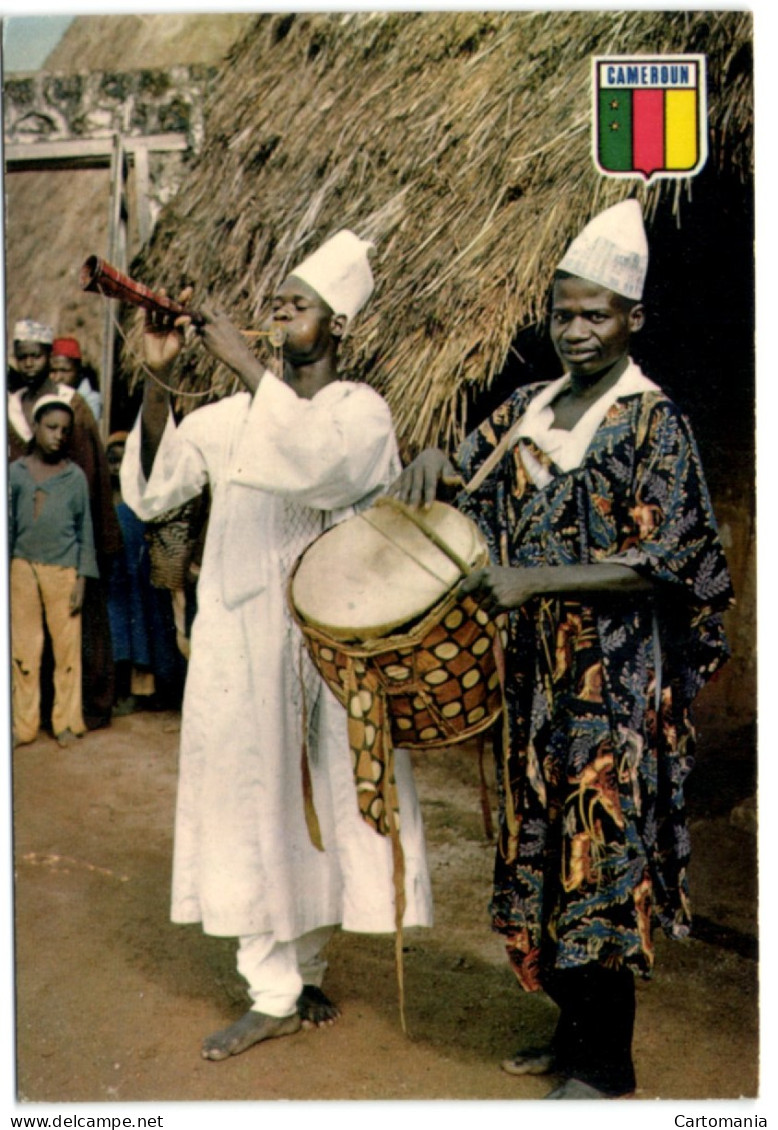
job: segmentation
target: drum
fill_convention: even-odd
[[[380,831],[387,832],[383,778],[389,747],[432,749],[463,741],[492,725],[502,711],[500,630],[472,598],[458,594],[461,576],[488,563],[488,548],[475,523],[452,507],[437,501],[422,513],[388,498],[325,532],[306,549],[294,568],[289,585],[289,603],[317,669],[348,713],[349,738],[361,811]]]

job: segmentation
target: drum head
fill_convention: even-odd
[[[338,640],[366,640],[387,635],[400,626],[412,623],[434,606],[463,577],[458,565],[401,511],[383,502],[325,531],[302,555],[291,586],[291,601],[301,619]],[[424,523],[469,565],[480,565],[488,559],[487,547],[475,523],[454,508],[436,501],[429,510],[419,512]]]

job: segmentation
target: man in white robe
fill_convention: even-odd
[[[339,1012],[318,989],[326,966],[321,952],[335,925],[358,932],[391,932],[395,926],[392,845],[363,822],[358,810],[347,737],[347,716],[314,670],[286,604],[286,584],[293,561],[320,531],[370,502],[400,471],[389,407],[372,388],[337,378],[337,346],[346,326],[374,287],[365,243],[345,230],[336,235],[287,277],[273,299],[272,325],[284,332],[284,379],[279,379],[259,363],[226,317],[206,307],[198,333],[207,350],[234,370],[247,390],[195,411],[176,426],[162,385],[147,380],[141,414],[128,440],[122,468],[122,494],[136,513],[146,520],[195,496],[208,484],[212,497],[183,709],[173,874],[172,921],[202,924],[205,933],[239,938],[238,969],[247,980],[253,1007],[235,1023],[204,1040],[203,1057],[222,1060],[264,1039],[297,1031],[302,1022],[329,1023]],[[407,753],[398,750],[396,769],[405,859],[406,926],[431,924],[431,899],[422,825]],[[149,314],[144,339],[147,365],[165,383],[182,341],[182,329]],[[313,847],[306,824],[301,767],[303,716],[308,718],[308,750],[314,804],[325,851]],[[337,586],[337,576],[321,582]]]

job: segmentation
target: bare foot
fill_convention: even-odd
[[[301,1026],[300,1016],[296,1013],[284,1018],[273,1017],[254,1010],[249,1010],[235,1023],[205,1038],[202,1045],[202,1057],[211,1060],[222,1060],[241,1053],[253,1045],[264,1040],[291,1034],[299,1030]]]
[[[305,1028],[327,1026],[333,1024],[341,1015],[340,1010],[326,995],[321,989],[314,985],[304,984],[302,991],[297,1001],[297,1010]]]

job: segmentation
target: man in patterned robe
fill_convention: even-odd
[[[183,710],[173,869],[172,920],[179,923],[201,923],[206,934],[238,937],[238,969],[248,983],[252,1007],[235,1022],[205,1039],[202,1056],[222,1060],[262,1040],[294,1033],[302,1023],[329,1024],[339,1013],[319,989],[325,966],[322,950],[335,925],[358,932],[390,932],[395,928],[392,844],[369,827],[359,813],[348,744],[346,714],[314,670],[286,604],[286,582],[295,559],[321,531],[365,505],[398,474],[399,462],[389,408],[372,388],[337,378],[337,348],[348,320],[356,314],[374,287],[365,243],[344,230],[298,266],[273,297],[272,324],[284,332],[282,380],[256,360],[227,318],[205,307],[205,323],[197,332],[208,350],[237,374],[246,390],[194,411],[177,426],[169,411],[170,366],[181,348],[181,335],[164,320],[148,322],[144,341],[147,364],[163,383],[146,380],[142,412],[127,441],[121,472],[122,496],[144,521],[211,489],[211,508],[198,589]],[[402,839],[405,856],[405,925],[430,925],[431,899],[422,826],[407,751],[398,751],[396,775],[403,815]],[[302,783],[301,752],[307,743],[312,796],[324,851],[312,844]],[[322,577],[322,585],[338,584],[338,577]]]
[[[521,1050],[501,1065],[513,1075],[558,1072],[564,1079],[548,1098],[594,1098],[627,1095],[636,1087],[631,1051],[635,1004],[633,972],[648,975],[653,961],[652,924],[655,919],[674,937],[688,935],[690,922],[687,883],[688,843],[682,786],[693,761],[694,731],[688,714],[692,698],[728,655],[721,617],[733,595],[694,439],[686,418],[629,357],[629,340],[643,325],[642,291],[648,256],[639,204],[630,199],[596,216],[569,248],[555,276],[549,333],[566,372],[557,381],[520,388],[464,441],[453,463],[434,448],[420,454],[392,490],[411,504],[425,504],[465,480],[455,502],[477,522],[490,543],[492,565],[462,583],[488,610],[508,612],[505,724],[495,738],[501,822],[491,909],[494,928],[504,936],[509,959],[523,989],[544,989],[561,1008],[551,1045]]]

